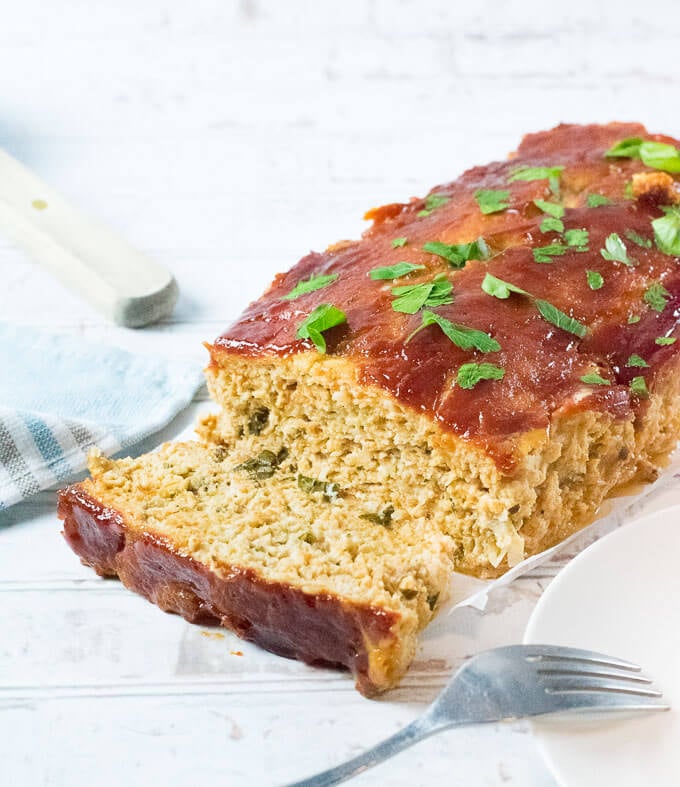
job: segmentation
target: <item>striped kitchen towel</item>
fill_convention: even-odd
[[[85,468],[88,448],[96,445],[110,455],[130,446],[162,428],[189,403],[204,379],[196,364],[132,354],[120,349],[27,327],[0,323],[0,510],[43,489],[62,483]]]

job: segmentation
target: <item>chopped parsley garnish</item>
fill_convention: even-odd
[[[510,294],[514,293],[531,297],[528,292],[510,283],[500,279],[487,272],[481,286],[484,292],[494,297],[501,299],[505,299],[509,298]]]
[[[535,297],[526,291],[508,282],[487,273],[481,285],[483,291],[492,296],[502,299],[508,298],[512,292],[528,297],[533,300],[542,317],[553,325],[582,338],[586,335],[587,329],[584,324],[566,314],[549,302]]]
[[[395,510],[393,505],[389,504],[381,513],[364,513],[360,515],[360,518],[385,527],[389,529],[392,523],[392,516]]]
[[[587,329],[584,324],[566,314],[549,302],[541,299],[535,299],[535,304],[539,312],[543,317],[547,321],[559,328],[582,338],[586,335]]]
[[[454,268],[463,268],[468,260],[484,260],[489,258],[489,249],[483,238],[479,237],[478,239],[469,243],[455,244],[447,244],[437,241],[426,242],[423,247],[424,251],[434,254],[446,260]]]
[[[588,208],[595,208],[609,205],[613,204],[612,200],[603,195],[595,193],[590,193],[587,197],[586,203]]]
[[[583,229],[569,229],[564,232],[564,238],[567,243],[555,243],[539,247],[534,247],[532,250],[534,261],[538,263],[552,263],[555,256],[561,256],[569,251],[584,252],[588,251],[588,245],[589,235],[587,230]],[[545,219],[544,223],[550,220]],[[543,232],[543,223],[541,227]]]
[[[605,153],[606,157],[620,157],[640,159],[645,165],[655,169],[671,173],[680,173],[680,151],[672,145],[654,141],[643,140],[637,137],[631,137],[617,143]]]
[[[636,137],[629,137],[631,138],[626,138],[616,143],[605,153],[605,157],[612,158],[622,157],[627,158],[638,158],[640,146],[643,142],[642,138]]]
[[[649,393],[645,380],[643,376],[635,376],[630,382],[629,386],[632,393],[638,396],[643,397],[648,397]]]
[[[338,484],[320,480],[298,474],[297,479],[298,487],[303,491],[310,494],[321,492],[325,500],[330,502],[338,498],[340,494],[340,488]]]
[[[283,296],[283,300],[293,300],[305,294],[319,290],[333,283],[338,278],[338,274],[316,274],[312,273],[308,279],[299,281],[291,291],[287,295]]]
[[[427,196],[424,201],[424,208],[417,213],[418,217],[424,217],[428,216],[436,209],[442,206],[450,201],[450,197],[442,194],[435,193]]]
[[[262,450],[256,457],[249,459],[234,467],[234,471],[246,471],[252,479],[257,481],[267,479],[273,476],[275,472],[280,465],[288,456],[288,449],[283,447],[276,453],[270,450]]]
[[[584,229],[568,229],[564,234],[565,239],[569,247],[575,247],[577,251],[582,252],[588,251],[587,245],[589,241],[589,232]]]
[[[639,315],[629,315],[627,322],[629,324],[633,324],[638,323],[641,319]]]
[[[406,339],[407,344],[418,332],[431,325],[437,324],[442,331],[455,345],[464,350],[475,349],[485,353],[500,350],[500,344],[487,333],[464,325],[454,323],[429,310],[425,310],[422,314],[422,324]]]
[[[406,237],[398,237],[400,238],[396,238],[391,241],[391,246],[394,248],[399,248],[404,247],[407,243],[408,241]]]
[[[483,214],[490,214],[506,210],[509,206],[509,190],[480,189],[475,192],[474,196],[479,206],[480,210]]]
[[[399,262],[394,265],[375,268],[370,271],[369,275],[372,280],[390,280],[402,277],[414,271],[425,269],[425,266],[406,262]]]
[[[456,381],[461,388],[470,389],[477,385],[481,380],[502,380],[505,374],[505,370],[497,365],[489,363],[465,363],[458,369]]]
[[[638,354],[631,354],[626,363],[626,367],[633,367],[648,368],[649,364]]]
[[[611,385],[611,381],[606,379],[595,373],[589,373],[580,377],[581,381],[587,384],[602,385]]]
[[[658,337],[655,339],[655,343],[660,346],[665,346],[674,344],[678,340],[674,337]]]
[[[680,212],[677,208],[666,211],[666,215],[653,220],[652,224],[656,244],[660,251],[671,256],[680,256]]]
[[[600,272],[590,270],[586,270],[586,274],[587,280],[588,285],[591,290],[596,290],[601,289],[604,283],[604,279]]]
[[[540,231],[543,233],[551,232],[552,231],[560,233],[564,232],[564,224],[562,220],[551,216],[546,216],[541,222],[540,227]]]
[[[562,256],[570,249],[566,244],[556,243],[540,247],[535,247],[532,249],[534,261],[538,263],[552,263],[555,256]]]
[[[629,257],[625,244],[618,233],[611,233],[606,239],[604,248],[600,250],[601,256],[605,259],[611,261],[618,261],[630,267],[634,266],[637,262],[633,258]]]
[[[546,167],[544,166],[535,167],[527,166],[520,166],[514,170],[509,178],[509,182],[518,181],[530,181],[548,179],[550,189],[555,195],[559,194],[560,182],[559,184],[560,175],[564,168],[563,166]]]
[[[405,285],[393,287],[391,291],[395,298],[392,303],[392,310],[399,312],[413,314],[426,306],[433,308],[448,304],[453,302],[452,292],[453,286],[444,274],[439,274],[432,281],[413,285]]]
[[[654,310],[661,313],[663,311],[670,296],[670,294],[660,282],[655,282],[648,287],[643,296],[644,301]]]
[[[648,249],[652,247],[653,243],[650,239],[646,238],[633,230],[626,230],[624,234],[625,234],[626,238],[642,248]]]
[[[296,337],[302,339],[310,339],[316,347],[319,352],[326,353],[326,343],[322,333],[331,328],[346,322],[346,314],[341,310],[329,303],[324,303],[316,307],[303,321],[298,327]]]
[[[560,219],[564,217],[565,209],[563,205],[556,203],[540,199],[536,199],[532,201],[542,212],[546,213],[555,218]]]

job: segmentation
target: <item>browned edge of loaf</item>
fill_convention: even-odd
[[[63,536],[84,564],[90,566],[101,576],[118,576],[125,586],[148,599],[165,611],[181,614],[188,622],[210,625],[220,624],[242,637],[278,655],[303,661],[308,664],[348,668],[355,677],[357,690],[368,697],[392,686],[379,684],[380,677],[370,673],[369,655],[372,650],[391,644],[395,638],[393,627],[399,620],[399,613],[365,605],[351,604],[329,594],[310,594],[282,583],[266,581],[253,570],[235,566],[218,574],[191,558],[178,553],[168,544],[148,533],[138,534],[127,528],[122,513],[98,501],[76,484],[59,492],[58,514],[64,523]]]

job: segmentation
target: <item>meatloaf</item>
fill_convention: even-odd
[[[415,653],[416,635],[442,605],[453,569],[488,578],[565,538],[595,518],[603,501],[626,483],[652,480],[680,438],[680,381],[676,340],[680,308],[679,142],[631,123],[598,126],[564,125],[526,137],[508,160],[474,168],[422,197],[373,209],[365,215],[373,223],[360,240],[338,242],[321,253],[310,253],[273,283],[209,349],[208,384],[219,409],[199,424],[199,442],[164,446],[156,454],[116,462],[94,455],[90,479],[61,493],[60,509],[69,543],[86,563],[189,619],[218,621],[279,654],[351,668],[360,690],[369,695],[395,685]]]

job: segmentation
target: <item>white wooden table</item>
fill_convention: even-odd
[[[561,122],[641,119],[652,129],[678,134],[677,5],[671,0],[657,0],[652,9],[620,0],[571,0],[569,4],[362,0],[328,3],[288,1],[72,0],[24,0],[5,5],[0,33],[0,144],[81,205],[174,269],[182,294],[174,318],[138,333],[109,326],[0,237],[0,319],[37,324],[139,350],[206,360],[200,341],[213,338],[272,277],[310,249],[362,232],[361,213],[370,206],[423,193],[433,184],[453,178],[467,166],[506,155],[524,133]],[[484,613],[466,607],[438,620],[426,633],[421,650],[402,687],[378,702],[358,697],[348,677],[276,658],[236,639],[184,623],[80,566],[59,535],[52,493],[43,493],[0,517],[0,783],[13,787],[67,787],[135,785],[278,785],[330,765],[395,731],[421,711],[464,657],[485,648],[518,641],[539,595],[570,553],[493,594]],[[469,729],[440,735],[357,780],[356,785],[554,785],[526,724]],[[680,501],[670,485],[636,507],[638,512]],[[161,436],[166,440],[188,428],[203,403],[198,402]]]

